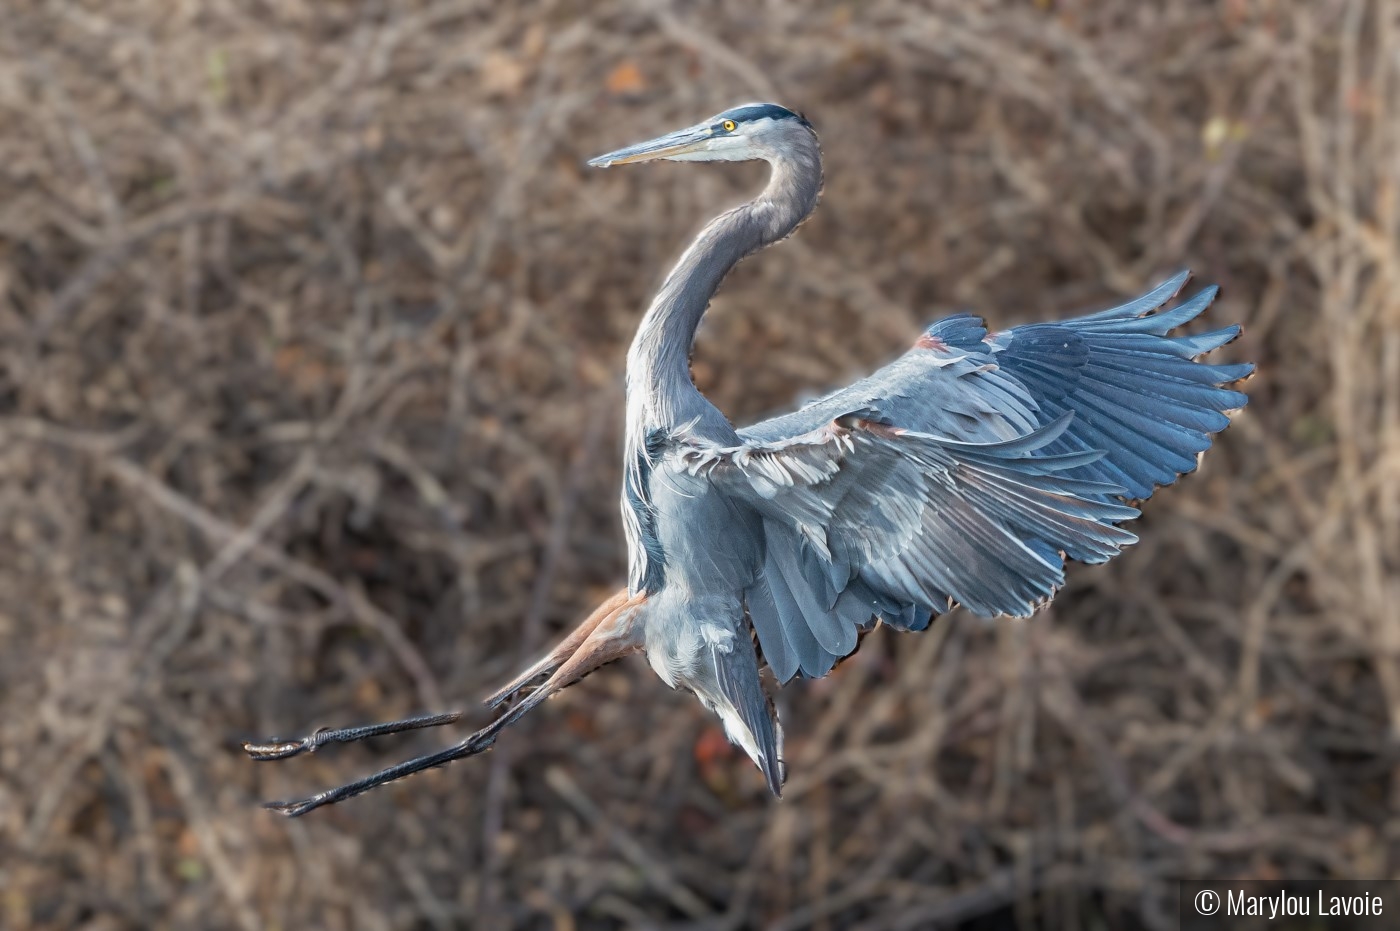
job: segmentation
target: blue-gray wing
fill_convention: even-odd
[[[694,450],[690,465],[709,469],[720,488],[755,501],[765,518],[767,561],[762,578],[749,595],[749,611],[767,659],[780,678],[823,675],[854,647],[857,631],[877,617],[898,628],[921,629],[954,601],[983,616],[1028,614],[1063,582],[1063,554],[1087,562],[1105,561],[1133,538],[1113,524],[1136,514],[1119,499],[1142,499],[1189,471],[1246,396],[1225,386],[1250,374],[1251,365],[1207,365],[1193,360],[1237,336],[1236,326],[1197,336],[1167,335],[1202,312],[1217,292],[1211,287],[1174,309],[1153,314],[1185,285],[1184,273],[1122,307],[1065,322],[1024,326],[989,336],[978,318],[961,314],[930,326],[911,351],[871,376],[800,410],[739,431],[745,445],[728,450]]]
[[[721,447],[680,439],[676,464],[756,509],[765,519],[765,565],[759,581],[747,594],[748,611],[769,664],[784,682],[794,674],[821,675],[856,646],[857,632],[879,617],[896,626],[920,630],[932,616],[959,602],[979,615],[1029,615],[1062,584],[1065,555],[1088,562],[1103,562],[1136,538],[1116,523],[1136,517],[1138,510],[1111,499],[1118,487],[1066,476],[1102,457],[1098,452],[1045,455],[1044,448],[1062,438],[1073,420],[1068,415],[1016,439],[969,443],[906,430],[872,419],[874,412],[858,410],[804,435],[776,443]]]
[[[1042,423],[1072,411],[1075,420],[1061,438],[1044,450],[1048,455],[1094,449],[1106,452],[1102,459],[1077,473],[1081,477],[1120,484],[1129,499],[1147,499],[1157,487],[1171,484],[1197,467],[1199,455],[1211,447],[1214,435],[1229,425],[1228,413],[1246,406],[1248,396],[1227,386],[1252,374],[1253,364],[1211,365],[1194,360],[1234,339],[1241,332],[1238,324],[1199,335],[1168,336],[1171,331],[1200,316],[1219,292],[1212,285],[1170,311],[1148,314],[1179,291],[1189,277],[1183,272],[1143,297],[1119,307],[1069,321],[1016,327],[985,339],[999,370],[1018,381],[1035,400]]]

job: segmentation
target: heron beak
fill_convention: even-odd
[[[587,164],[592,167],[608,167],[658,159],[672,158],[700,150],[713,137],[713,130],[707,125],[697,125],[644,142],[625,147],[589,160]]]

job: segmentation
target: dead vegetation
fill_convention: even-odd
[[[681,2],[12,2],[0,34],[0,924],[7,928],[673,928],[1174,927],[1176,876],[1393,877],[1399,867],[1400,608],[1400,23],[1391,4],[1353,0],[801,4]],[[922,637],[876,633],[836,676],[782,693],[792,777],[781,805],[692,700],[666,691],[640,662],[621,663],[550,703],[491,753],[291,823],[255,807],[361,774],[446,735],[420,734],[272,766],[247,762],[234,740],[471,704],[610,590],[623,571],[615,503],[622,353],[649,293],[690,232],[761,178],[757,167],[667,165],[586,173],[585,157],[755,97],[804,108],[821,130],[829,164],[824,206],[794,240],[739,268],[716,301],[696,357],[697,380],[740,421],[879,364],[933,317],[969,306],[1008,324],[1104,305],[1186,265],[1225,288],[1211,321],[1243,321],[1247,334],[1223,355],[1262,363],[1249,407],[1195,476],[1151,502],[1136,548],[1108,568],[1088,569],[1034,622],[988,625],[957,615]]]

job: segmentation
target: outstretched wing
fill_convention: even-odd
[[[1198,456],[1211,448],[1214,434],[1229,426],[1228,412],[1245,407],[1247,395],[1224,387],[1253,373],[1253,364],[1213,365],[1193,361],[1237,338],[1241,327],[1234,325],[1196,336],[1168,336],[1171,331],[1201,315],[1219,291],[1212,285],[1172,310],[1148,315],[1179,291],[1189,276],[1183,272],[1142,298],[1117,308],[1065,322],[1020,326],[984,340],[1001,370],[1021,383],[1037,403],[1040,419],[1051,419],[1073,411],[1075,420],[1059,441],[1045,449],[1048,454],[1094,449],[1106,451],[1104,458],[1076,474],[1123,485],[1129,498],[1142,499],[1197,467]]]
[[[1222,386],[1249,375],[1252,365],[1205,365],[1192,360],[1236,336],[1237,326],[1198,336],[1169,337],[1169,331],[1197,316],[1216,294],[1213,287],[1171,311],[1150,314],[1177,293],[1187,278],[1182,274],[1128,305],[1067,322],[1026,326],[989,336],[978,318],[960,315],[932,325],[910,352],[870,377],[796,412],[739,431],[744,444],[724,449],[677,438],[678,463],[764,514],[767,554],[763,575],[747,596],[749,613],[769,664],[782,681],[797,673],[818,677],[854,648],[858,631],[876,618],[903,629],[920,629],[955,602],[983,616],[1029,614],[1062,584],[1064,558],[1103,562],[1135,538],[1116,524],[1137,514],[1120,499],[1141,499],[1189,470],[1246,396]]]
[[[1088,562],[1103,562],[1136,538],[1115,523],[1137,516],[1137,510],[1110,499],[1119,487],[1067,477],[1065,473],[1101,458],[1098,452],[1040,455],[1046,446],[1063,437],[1073,418],[1069,415],[1019,438],[989,443],[969,443],[904,430],[869,418],[874,412],[854,412],[808,434],[775,444],[722,448],[691,442],[678,443],[678,465],[755,507],[764,516],[767,547],[763,590],[749,593],[749,611],[770,665],[784,681],[794,673],[824,674],[835,660],[854,650],[858,631],[878,615],[896,626],[920,628],[955,601],[982,615],[1029,615],[1062,584],[1064,555]]]

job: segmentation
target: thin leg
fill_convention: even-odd
[[[325,805],[348,799],[392,781],[486,751],[493,745],[498,735],[549,696],[575,682],[590,671],[641,647],[640,627],[637,622],[646,597],[629,599],[624,595],[611,599],[584,623],[588,630],[580,637],[572,635],[564,642],[574,650],[558,663],[553,663],[554,652],[548,659],[554,671],[544,683],[499,718],[456,745],[396,765],[356,781],[301,800],[266,803],[265,807],[293,818]],[[387,724],[323,731],[298,741],[275,741],[264,744],[245,744],[245,750],[256,759],[282,759],[313,750],[325,743],[350,741],[366,737],[446,723],[456,719],[456,714],[424,716]]]
[[[556,690],[547,683],[501,717],[456,745],[406,761],[350,783],[317,794],[302,800],[264,803],[263,807],[291,817],[296,817],[322,806],[335,803],[361,794],[379,786],[411,775],[421,771],[484,752],[492,746],[500,732],[512,724]]]
[[[623,589],[608,599],[586,618],[556,647],[505,685],[486,698],[483,702],[490,708],[496,708],[516,695],[532,680],[542,675],[551,674],[577,652],[603,621],[627,602],[627,592]]]
[[[447,748],[438,752],[409,760],[354,782],[323,792],[302,800],[263,803],[263,807],[290,817],[297,817],[324,805],[335,803],[363,793],[388,782],[486,750],[494,740],[494,736],[490,741],[473,747],[470,742]]]
[[[284,741],[276,740],[265,743],[243,742],[243,748],[254,760],[265,761],[286,759],[306,752],[313,752],[328,743],[353,742],[363,739],[416,729],[439,726],[456,722],[460,717],[462,712],[448,712],[439,714],[422,715],[398,721],[336,729],[323,728],[308,736],[297,740]]]

